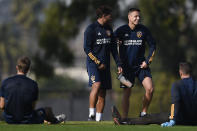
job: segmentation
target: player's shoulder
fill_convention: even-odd
[[[28,81],[30,83],[38,85],[36,84],[38,83],[25,75],[13,75],[15,76],[11,76],[7,78],[2,81],[2,84],[4,84],[12,82],[16,82],[20,79],[22,79],[22,81]]]
[[[95,30],[95,27],[96,29],[98,25],[97,22],[92,22],[94,23],[89,24],[86,29],[86,31],[91,31]]]
[[[16,75],[12,76],[11,76],[7,78],[5,78],[2,82],[2,84],[8,83],[13,80],[15,79]]]
[[[142,24],[138,24],[137,27],[137,28],[142,30],[149,31],[149,30],[146,26]]]
[[[125,25],[122,25],[115,30],[124,30],[128,28],[129,28],[128,24],[123,24]]]
[[[176,81],[172,84],[174,88],[179,88],[184,85],[184,84],[183,80],[180,80]]]
[[[27,79],[33,83],[38,83],[36,81],[28,77],[25,78]]]
[[[121,34],[129,31],[129,27],[128,24],[124,24],[126,25],[123,25],[119,27],[115,30],[115,33],[119,34],[120,33]]]

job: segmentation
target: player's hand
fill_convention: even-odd
[[[174,120],[169,120],[171,121],[163,123],[162,122],[161,127],[171,127],[175,125],[175,121]]]
[[[104,70],[105,69],[105,65],[104,64],[100,64],[102,65],[99,65],[98,69],[100,70]]]
[[[140,66],[140,68],[147,68],[148,66],[144,60]]]
[[[118,72],[116,73],[121,74],[123,70],[122,67],[118,67]]]
[[[123,44],[121,43],[123,42],[117,39],[117,44],[119,45]]]

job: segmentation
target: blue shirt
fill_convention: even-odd
[[[188,122],[188,123],[193,121],[197,122],[197,81],[196,81],[191,77],[189,78],[185,78],[179,81],[174,83],[172,86],[171,92],[172,100],[172,104],[175,104],[174,111],[174,117],[175,121],[182,122]]]
[[[154,53],[156,48],[156,45],[154,40],[149,30],[144,26],[140,24],[139,24],[133,30],[128,26],[130,25],[124,25],[120,27],[115,31],[115,35],[118,40],[122,41],[122,42],[119,46],[120,58],[125,67],[135,67],[141,65],[141,64],[144,60],[147,64],[150,64],[153,58]],[[149,47],[149,53],[147,58],[144,57],[145,53],[146,41]]]
[[[113,32],[111,27],[107,25],[102,25],[100,24],[96,21],[88,26],[85,31],[84,34],[84,50],[87,55],[87,65],[91,65],[92,66],[97,67],[101,64],[105,64],[105,65],[108,69],[110,66],[110,52],[111,52],[114,58],[117,65],[117,66],[121,66],[121,63],[118,54],[117,50],[117,46],[116,42],[114,38]]]
[[[6,119],[9,119],[16,123],[24,120],[30,118],[34,109],[33,108],[33,102],[35,102],[38,98],[38,88],[37,83],[24,75],[16,75],[12,77],[10,77],[8,78],[3,81],[0,90],[0,97],[3,97],[5,100],[5,105],[4,112]]]

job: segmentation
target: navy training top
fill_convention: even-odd
[[[15,75],[4,80],[2,83],[0,90],[0,97],[3,97],[5,100],[5,105],[4,112],[6,119],[9,119],[15,123],[20,123],[20,122],[29,118],[32,117],[33,107],[33,102],[35,102],[38,98],[38,88],[37,83],[24,75]]]
[[[105,64],[105,65],[108,69],[110,66],[110,52],[111,52],[115,61],[117,65],[117,66],[121,66],[121,63],[118,55],[117,46],[113,33],[112,28],[108,25],[102,25],[100,24],[96,21],[88,26],[85,31],[84,34],[84,50],[87,55],[87,65],[91,65],[92,66],[97,67],[101,64]]]
[[[140,24],[136,26],[133,30],[130,28],[128,24],[127,24],[118,28],[115,32],[115,37],[123,43],[119,44],[119,48],[120,58],[125,67],[135,67],[141,65],[141,64],[144,60],[147,64],[150,64],[152,61],[156,47],[155,41],[152,36],[150,32],[145,26]],[[146,42],[148,43],[149,47],[149,53],[146,59],[145,56],[145,52]]]
[[[187,78],[185,78],[179,81],[174,83],[172,86],[171,90],[172,104],[174,104],[174,118],[173,118],[176,122],[185,124],[189,124],[193,122],[197,123],[197,81],[196,81],[191,77]]]

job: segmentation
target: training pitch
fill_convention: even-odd
[[[158,125],[124,125],[118,126],[114,125],[112,121],[95,122],[81,121],[69,121],[63,124],[51,125],[44,124],[36,125],[9,125],[4,122],[0,122],[0,131],[197,131],[197,126],[177,126],[165,128],[163,128]]]

